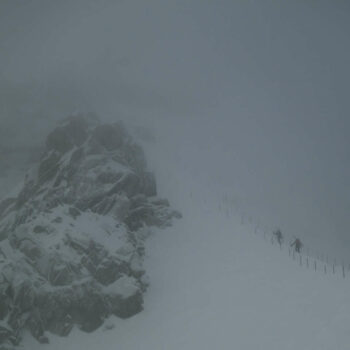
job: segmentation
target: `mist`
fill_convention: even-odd
[[[350,167],[348,158],[350,125],[348,96],[350,48],[348,40],[350,9],[347,1],[294,1],[279,3],[272,1],[208,1],[204,0],[170,1],[38,1],[2,1],[0,5],[0,145],[3,168],[25,167],[40,148],[46,133],[58,120],[72,113],[92,111],[108,121],[121,119],[134,124],[144,125],[154,130],[159,143],[174,161],[205,186],[212,186],[235,197],[245,212],[271,228],[279,227],[290,236],[301,237],[307,244],[341,258],[349,257],[350,246]],[[4,196],[11,185],[1,176],[1,192]]]

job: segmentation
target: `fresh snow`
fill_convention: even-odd
[[[150,286],[145,296],[144,311],[128,320],[111,318],[97,331],[87,334],[75,329],[67,339],[49,335],[50,345],[41,345],[28,335],[22,348],[28,350],[97,350],[109,350],[113,349],[130,350],[204,350],[210,349],[231,350],[345,350],[350,348],[350,275],[344,279],[341,274],[324,274],[323,270],[313,271],[312,260],[308,269],[303,255],[303,266],[289,256],[288,247],[284,245],[281,249],[270,241],[271,236],[264,236],[261,230],[255,233],[255,225],[241,223],[240,217],[233,212],[229,215],[219,208],[221,197],[216,190],[208,188],[182,170],[178,170],[164,160],[158,171],[157,177],[161,190],[169,190],[165,195],[172,200],[172,205],[183,213],[184,217],[168,229],[155,231],[147,240],[145,267],[149,277]]]
[[[135,280],[133,277],[123,276],[113,283],[105,287],[104,289],[108,292],[121,297],[124,299],[128,298],[134,295],[138,292],[139,288],[137,284],[136,285]]]

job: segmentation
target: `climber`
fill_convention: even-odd
[[[282,245],[283,241],[283,237],[282,233],[280,229],[277,229],[277,230],[273,232],[274,237],[275,236],[277,241],[280,246]]]
[[[301,249],[303,245],[300,240],[299,238],[296,238],[292,244],[291,245],[292,248],[294,246],[296,252],[299,253],[301,252]]]

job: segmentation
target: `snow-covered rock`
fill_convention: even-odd
[[[92,115],[78,115],[68,118],[49,134],[46,141],[46,149],[38,165],[27,173],[18,194],[0,202],[0,346],[19,344],[23,330],[28,330],[41,343],[47,342],[46,331],[64,336],[69,334],[74,325],[88,332],[96,330],[111,313],[124,319],[142,310],[143,294],[147,286],[142,263],[144,252],[144,242],[151,226],[164,227],[170,225],[173,217],[180,217],[181,214],[171,209],[167,200],[158,198],[154,175],[148,171],[142,148],[133,141],[121,122],[104,126]]]

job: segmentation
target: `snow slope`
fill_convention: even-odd
[[[315,272],[312,265],[307,268],[304,259],[302,267],[289,256],[287,247],[283,245],[282,250],[259,232],[254,235],[254,225],[242,225],[239,217],[233,214],[228,216],[223,210],[219,210],[220,198],[217,189],[210,189],[181,169],[167,162],[164,156],[162,166],[158,168],[157,181],[164,191],[168,186],[168,193],[161,193],[172,199],[173,205],[181,210],[185,217],[166,230],[157,232],[148,240],[146,250],[147,254],[146,267],[150,277],[150,286],[145,296],[144,311],[128,320],[110,319],[105,326],[88,335],[75,329],[68,338],[50,337],[51,345],[40,345],[28,336],[24,348],[28,350],[120,349],[125,350],[204,350],[208,349],[267,350],[345,350],[350,348],[350,276],[344,279],[340,274],[324,274],[322,268]]]

